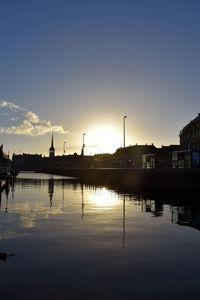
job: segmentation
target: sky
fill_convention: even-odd
[[[200,112],[199,106],[200,76],[200,0],[46,0],[0,0],[0,143],[4,144],[4,151],[12,153],[36,153],[48,155],[52,131],[54,132],[54,144],[57,154],[62,154],[64,142],[66,146],[66,154],[80,153],[84,132],[85,134],[86,154],[112,152],[123,145],[123,116],[127,115],[126,124],[126,145],[143,144],[166,145],[179,143],[179,131]]]

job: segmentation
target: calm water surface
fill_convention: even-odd
[[[197,204],[180,206],[168,204],[160,199],[145,199],[138,195],[119,194],[106,188],[87,186],[63,177],[42,174],[26,173],[21,173],[9,191],[3,193],[1,199],[0,222],[0,252],[14,253],[15,255],[0,261],[1,278],[0,283],[0,299],[118,299],[189,299],[196,299],[200,297],[199,279],[200,271],[200,209]]]

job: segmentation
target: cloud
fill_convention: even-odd
[[[14,117],[10,117],[12,118],[9,118],[9,120],[14,121],[18,120],[18,119]]]
[[[24,120],[23,123],[17,126],[13,126],[5,128],[3,127],[0,128],[0,132],[2,133],[13,134],[25,135],[38,136],[44,135],[49,132],[57,132],[62,134],[66,133],[62,126],[53,126],[50,121],[38,121],[40,122],[36,125],[33,124],[27,120]]]
[[[3,108],[9,108],[9,109],[17,111],[17,110],[21,111],[25,111],[25,109],[20,107],[20,106],[13,104],[15,103],[4,101],[3,100],[0,104],[0,107]]]
[[[68,132],[60,125],[52,125],[51,121],[42,120],[34,113],[32,111],[28,111],[25,109],[13,103],[5,101],[0,102],[0,108],[8,108],[11,110],[18,111],[19,114],[20,112],[22,119],[23,117],[22,123],[16,126],[4,127],[0,127],[0,131],[1,133],[12,134],[24,135],[35,136],[41,136],[53,131],[62,134],[64,134]],[[15,118],[10,118],[14,121]]]
[[[33,125],[29,122],[26,120],[24,120],[22,124],[18,126],[13,126],[6,128],[0,128],[0,132],[11,134],[22,134],[31,135],[31,133],[33,130]]]
[[[40,121],[38,116],[34,113],[30,111],[27,111],[25,114],[25,116],[30,122],[35,123],[39,123]]]

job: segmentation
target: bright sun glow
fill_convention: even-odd
[[[93,130],[89,130],[85,139],[86,145],[90,147],[86,147],[87,151],[87,153],[93,153],[91,154],[98,153],[111,153],[115,152],[117,148],[121,146],[120,134],[118,130],[111,126],[105,126],[107,125],[102,126],[98,126],[91,129]]]

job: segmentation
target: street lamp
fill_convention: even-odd
[[[125,120],[127,117],[128,116],[124,116],[123,119],[123,137],[124,143],[123,147],[125,148]]]
[[[64,140],[63,151],[64,155],[65,153],[65,146],[66,142]]]
[[[83,134],[83,140],[82,153],[83,157],[84,155],[84,151],[85,145],[84,138],[86,134],[84,132]]]

